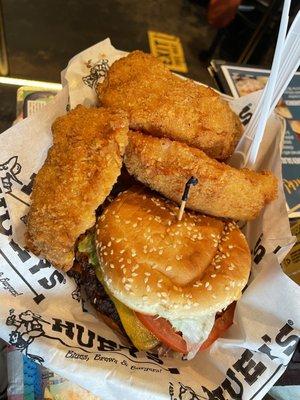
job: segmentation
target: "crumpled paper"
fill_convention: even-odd
[[[123,398],[132,400],[147,399],[261,399],[284,371],[295,349],[299,336],[300,318],[299,287],[282,272],[280,262],[293,245],[281,182],[280,143],[283,133],[281,120],[274,115],[270,118],[255,169],[271,169],[280,180],[279,198],[267,206],[259,218],[247,224],[244,228],[253,256],[252,272],[246,289],[236,308],[234,323],[222,338],[218,340],[207,350],[200,353],[191,361],[185,361],[177,357],[160,357],[152,352],[140,352],[124,343],[112,330],[94,316],[94,312],[85,300],[76,281],[54,268],[45,260],[41,260],[23,249],[25,226],[34,176],[42,165],[52,142],[51,125],[55,118],[78,104],[96,105],[95,87],[98,81],[104,77],[113,61],[127,54],[112,47],[110,40],[106,39],[74,57],[62,75],[63,89],[50,104],[33,116],[26,119],[0,135],[0,337],[12,344],[30,358],[106,400]],[[256,93],[231,102],[231,106],[239,115],[245,126],[248,122],[257,100]]]

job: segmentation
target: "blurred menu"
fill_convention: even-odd
[[[296,73],[279,102],[276,108],[276,112],[285,119],[286,132],[284,136],[282,152],[282,171],[284,187],[288,210],[290,218],[296,218],[300,217],[300,73]],[[231,65],[214,62],[212,64],[218,74],[219,82],[227,93],[237,97],[245,95],[255,91],[263,89],[267,81],[269,74],[269,70]]]

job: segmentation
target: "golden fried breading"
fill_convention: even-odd
[[[79,235],[95,224],[95,211],[99,205],[103,203],[110,192],[120,173],[124,151],[128,140],[128,120],[124,112],[101,108],[87,108],[83,106],[78,106],[66,115],[58,118],[52,126],[53,138],[53,145],[50,149],[45,163],[35,178],[32,195],[32,202],[28,216],[27,248],[36,254],[46,258],[55,266],[64,270],[68,270],[72,267],[74,256],[74,244]]]
[[[185,184],[191,176],[198,178],[198,184],[190,189],[190,194],[187,203],[188,208],[218,217],[232,218],[238,220],[250,220],[256,218],[265,205],[277,197],[277,179],[269,172],[256,172],[245,169],[239,170],[210,158],[198,149],[192,148],[184,144],[166,139],[156,138],[136,132],[129,132],[129,143],[125,151],[124,161],[129,173],[134,175],[137,179],[175,202],[180,203]]]
[[[212,158],[225,159],[231,155],[242,133],[242,127],[238,118],[230,108],[227,102],[221,99],[219,95],[211,89],[195,83],[191,80],[181,78],[171,73],[165,65],[155,57],[140,51],[136,51],[117,61],[112,65],[104,82],[99,84],[98,91],[100,103],[104,106],[121,108],[128,112],[130,121],[130,128],[161,137],[165,137],[183,142],[202,150]]]

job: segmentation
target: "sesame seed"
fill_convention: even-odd
[[[159,255],[162,255],[163,254],[163,250],[159,250],[158,254],[159,252]]]
[[[138,269],[139,268],[139,264],[135,264],[135,265],[132,269],[132,271],[134,271]]]
[[[107,252],[103,252],[103,253],[106,257],[108,254]]]
[[[184,257],[182,255],[176,255],[176,260],[180,260]]]
[[[209,282],[206,282],[205,284],[205,288],[207,288],[209,286]]]
[[[137,223],[135,223],[132,225],[134,229],[135,228],[137,227]]]
[[[146,301],[148,298],[148,296],[144,295],[142,297],[143,301]]]
[[[144,280],[145,285],[148,281],[149,279],[147,276]]]
[[[134,277],[138,276],[138,274],[134,272],[135,273],[132,273],[133,278]]]
[[[166,298],[167,296],[168,298],[168,296],[166,292],[162,292],[161,295]]]
[[[129,282],[133,282],[133,279],[131,278],[127,278],[128,283]]]
[[[207,288],[208,291],[211,291],[212,290],[212,286],[210,284]]]
[[[235,246],[232,245],[228,245],[228,248],[231,249]]]
[[[132,263],[131,259],[127,259],[127,263],[130,264]]]
[[[217,270],[221,268],[221,266],[220,265],[216,265],[215,268]]]
[[[158,292],[157,295],[160,299],[162,296],[160,292]]]
[[[168,271],[172,270],[172,266],[167,266],[166,269],[166,271]]]
[[[214,278],[216,277],[216,274],[212,274],[211,277]]]
[[[110,240],[107,244],[107,247],[110,247],[111,246],[111,242]]]
[[[167,304],[168,300],[164,299],[162,299],[161,302],[163,304]]]
[[[120,258],[119,261],[120,263],[124,261],[124,258]]]
[[[127,270],[125,267],[123,270],[123,274],[125,275]]]
[[[228,291],[230,290],[230,287],[229,286],[225,286],[225,290]]]
[[[152,274],[148,272],[145,272],[144,275],[149,276]]]
[[[123,254],[125,251],[125,249],[121,249],[123,250],[120,250],[120,254]]]
[[[113,250],[113,248],[110,253],[112,256],[114,252]]]
[[[110,264],[110,268],[114,269],[115,268],[114,264]]]
[[[122,279],[122,283],[125,283],[126,282],[126,278],[124,276]]]
[[[120,239],[119,237],[117,240],[116,238],[116,243],[118,243],[122,241],[121,237]]]
[[[126,291],[130,291],[131,287],[131,285],[127,284],[124,285]]]
[[[146,290],[148,292],[150,292],[151,289],[149,285],[147,285]]]

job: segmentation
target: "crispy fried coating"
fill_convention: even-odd
[[[245,169],[239,170],[210,158],[198,149],[192,148],[184,144],[166,139],[156,138],[136,132],[129,132],[129,143],[126,149],[124,158],[125,164],[130,174],[134,175],[138,180],[172,200],[180,204],[185,184],[192,175],[198,178],[198,183],[195,187],[191,187],[187,207],[191,209],[215,216],[240,220],[251,220],[257,217],[264,205],[275,199],[277,195],[277,179],[269,172],[256,172]]]
[[[225,159],[231,155],[242,133],[242,127],[239,119],[230,108],[227,102],[221,99],[219,95],[211,89],[195,83],[191,80],[181,78],[171,73],[164,64],[156,58],[140,51],[134,51],[124,58],[117,61],[112,65],[104,82],[99,84],[98,89],[99,103],[105,106],[121,108],[127,111],[129,115],[131,129],[149,133],[154,136],[165,137],[183,142],[202,150],[212,158]]]
[[[32,195],[32,203],[29,211],[26,242],[27,248],[37,255],[47,258],[53,265],[66,271],[72,267],[74,256],[74,244],[79,235],[95,224],[95,210],[103,202],[110,192],[120,173],[124,151],[127,144],[128,122],[126,114],[122,111],[117,111],[101,108],[87,108],[83,106],[78,106],[66,115],[58,118],[52,126],[53,138],[53,145],[48,152],[47,159],[35,178]]]

